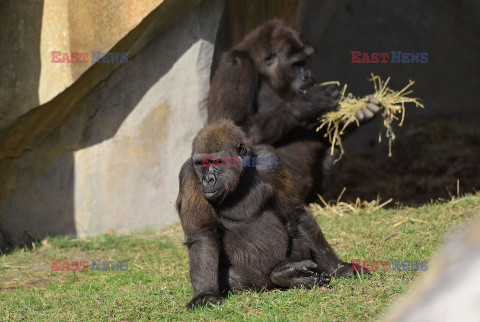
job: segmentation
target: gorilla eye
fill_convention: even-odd
[[[276,57],[276,54],[275,53],[271,53],[266,59],[265,62],[267,66],[271,66],[274,62]]]
[[[240,155],[245,155],[246,153],[246,148],[244,144],[240,143],[237,146],[237,153]]]

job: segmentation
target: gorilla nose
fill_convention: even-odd
[[[204,188],[206,191],[211,190],[215,186],[216,182],[216,178],[214,174],[212,173],[207,173],[204,177],[202,181],[202,184]]]
[[[308,73],[303,73],[301,78],[303,79],[301,80],[309,85],[314,84],[316,80],[315,79],[315,78],[311,72],[306,72]]]

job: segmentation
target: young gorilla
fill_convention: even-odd
[[[230,119],[242,128],[254,144],[269,144],[275,147],[280,158],[291,172],[298,192],[303,200],[310,201],[317,197],[315,193],[323,189],[326,172],[332,165],[333,159],[328,153],[329,143],[325,141],[324,134],[315,132],[319,117],[337,106],[339,92],[336,86],[314,86],[315,80],[309,67],[309,59],[314,51],[303,36],[280,20],[273,20],[262,25],[253,31],[242,41],[223,55],[212,80],[208,104],[208,113],[209,123],[221,119]],[[357,114],[357,119],[363,123],[371,120],[379,110],[378,101],[372,100],[365,109]]]
[[[326,240],[315,220],[306,210],[296,192],[288,171],[281,163],[276,166],[243,167],[242,163],[248,158],[256,158],[260,160],[275,160],[276,156],[273,148],[264,145],[252,146],[243,131],[231,121],[223,120],[204,127],[194,139],[192,155],[183,165],[179,175],[180,185],[177,206],[185,236],[185,243],[189,249],[191,281],[195,296],[186,306],[191,309],[196,305],[218,302],[223,291],[238,288],[251,288],[255,290],[301,286],[309,287],[329,283],[326,275],[343,276],[352,276],[363,269],[340,260]],[[224,162],[206,163],[206,156]]]

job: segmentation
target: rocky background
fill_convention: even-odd
[[[415,95],[424,99],[425,111],[408,110],[405,128],[399,130],[399,141],[416,131],[418,122],[436,123],[442,120],[457,129],[478,129],[480,114],[478,98],[480,67],[480,0],[401,1],[305,0],[301,1],[277,0],[168,0],[126,1],[102,0],[88,2],[77,0],[5,0],[0,3],[0,72],[0,249],[52,234],[83,236],[99,234],[111,229],[119,233],[148,228],[159,228],[177,221],[174,205],[178,189],[178,171],[190,152],[191,140],[206,120],[205,104],[211,75],[222,52],[238,41],[250,30],[270,18],[279,17],[302,30],[317,51],[312,64],[319,81],[338,80],[349,84],[349,90],[358,95],[370,94],[372,86],[367,80],[371,72],[392,77],[392,88],[400,88],[411,79],[415,80]],[[448,147],[427,155],[415,154],[416,160],[428,164],[432,156],[437,160],[452,151],[445,160],[456,165],[447,182],[466,176],[471,181],[462,187],[467,191],[480,184],[475,152],[480,150],[476,135],[468,132],[473,137],[460,152]],[[351,64],[351,50],[382,51],[429,52],[428,64]],[[377,146],[378,120],[361,129],[348,143],[353,161],[364,152],[370,164],[385,163],[386,153],[368,153],[385,147]],[[128,63],[90,63],[64,64],[52,63],[51,51],[78,52],[128,53]],[[461,132],[446,128],[429,146],[447,142],[458,147],[458,142],[465,142]],[[359,187],[373,174],[344,168],[341,173],[353,173],[336,186],[348,185],[350,178],[354,176]],[[382,191],[370,190],[365,197],[379,192],[393,198],[400,190],[381,186]],[[448,169],[437,169],[432,176],[452,171]],[[465,151],[460,161],[454,158]]]

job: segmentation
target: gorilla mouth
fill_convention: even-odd
[[[206,192],[205,190],[204,195],[207,200],[208,199],[213,199],[219,196],[217,195],[220,195],[221,189],[218,189],[218,190],[210,192]]]
[[[307,83],[302,85],[302,87],[301,85],[297,91],[297,93],[302,94],[307,90],[314,86],[315,84],[315,82],[313,81],[311,81]]]

